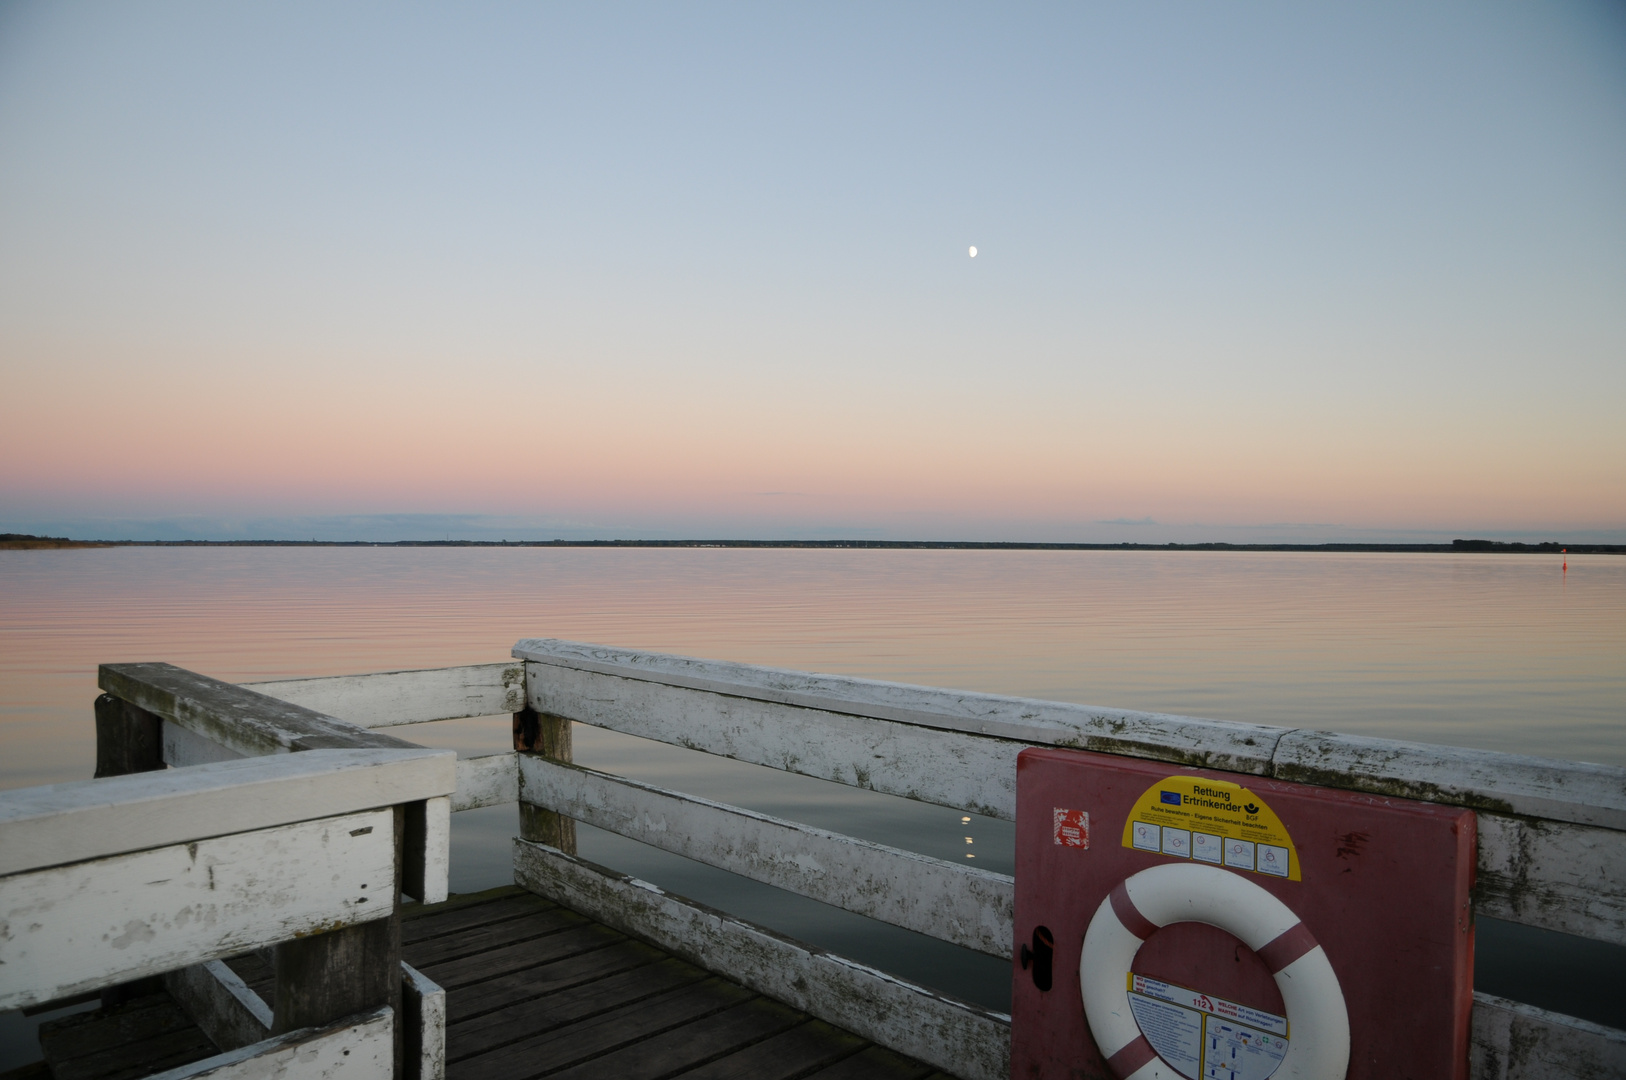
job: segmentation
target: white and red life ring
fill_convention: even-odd
[[[1141,946],[1159,927],[1179,922],[1200,922],[1225,930],[1241,940],[1268,965],[1281,992],[1290,1028],[1287,1052],[1272,1080],[1345,1080],[1350,1054],[1349,1018],[1340,985],[1322,948],[1291,909],[1255,883],[1218,868],[1192,864],[1167,864],[1140,871],[1119,883],[1097,909],[1086,932],[1080,960],[1080,983],[1088,1026],[1113,1075],[1123,1080],[1184,1080],[1158,1056],[1139,1029],[1130,1008],[1125,979]]]

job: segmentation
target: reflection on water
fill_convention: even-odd
[[[743,550],[739,549],[125,549],[0,552],[0,785],[89,775],[88,710],[98,661],[159,658],[232,680],[447,665],[504,658],[520,636],[552,636],[813,670],[1087,703],[1360,733],[1620,764],[1626,757],[1626,558],[1572,556],[1567,575],[1547,556],[1240,553]]]
[[[95,758],[90,711],[97,662],[160,659],[233,681],[500,661],[519,637],[555,637],[917,683],[1626,765],[1626,558],[1571,556],[1567,574],[1547,556],[676,549],[126,549],[0,552],[0,787],[90,776]],[[583,763],[950,859],[1010,873],[1010,825],[579,728],[576,755]],[[995,1005],[1007,999],[1007,967],[752,884],[584,827],[583,854],[811,940]],[[513,809],[498,807],[457,816],[456,888],[466,890],[506,880]],[[468,751],[506,746],[507,726],[501,719],[425,725],[406,735]]]

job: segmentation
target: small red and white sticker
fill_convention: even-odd
[[[1089,848],[1089,823],[1087,811],[1053,808],[1053,835],[1055,844],[1066,847]]]

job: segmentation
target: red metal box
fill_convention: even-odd
[[[1261,1080],[1273,1074],[1310,1080],[1462,1080],[1466,1075],[1474,948],[1470,898],[1475,862],[1476,818],[1464,809],[1091,753],[1034,748],[1019,756],[1012,1067],[1014,1080],[1121,1080],[1184,1076],[1194,1080]]]

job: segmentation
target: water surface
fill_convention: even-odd
[[[1160,552],[1050,552],[680,549],[119,548],[0,552],[0,788],[88,777],[95,761],[91,705],[98,662],[162,659],[231,682],[500,661],[519,637],[551,637],[981,691],[1456,745],[1626,765],[1626,558],[1571,556],[1567,572],[1547,556]],[[938,856],[1011,872],[1010,824],[774,772],[578,726],[577,761]],[[840,951],[997,1007],[1009,999],[1007,967],[583,827],[582,854]],[[514,808],[495,807],[455,817],[454,888],[465,891],[507,881]],[[1481,927],[1481,973],[1514,997],[1548,977],[1516,962],[1526,940],[1487,920]],[[505,748],[506,717],[399,728],[395,733],[467,753]]]
[[[1546,556],[1154,552],[1038,552],[678,549],[120,548],[0,552],[0,786],[87,775],[94,754],[85,737],[97,662],[160,658],[232,681],[501,660],[519,637],[549,636],[941,686],[1626,764],[1626,558],[1572,555],[1567,574]]]

